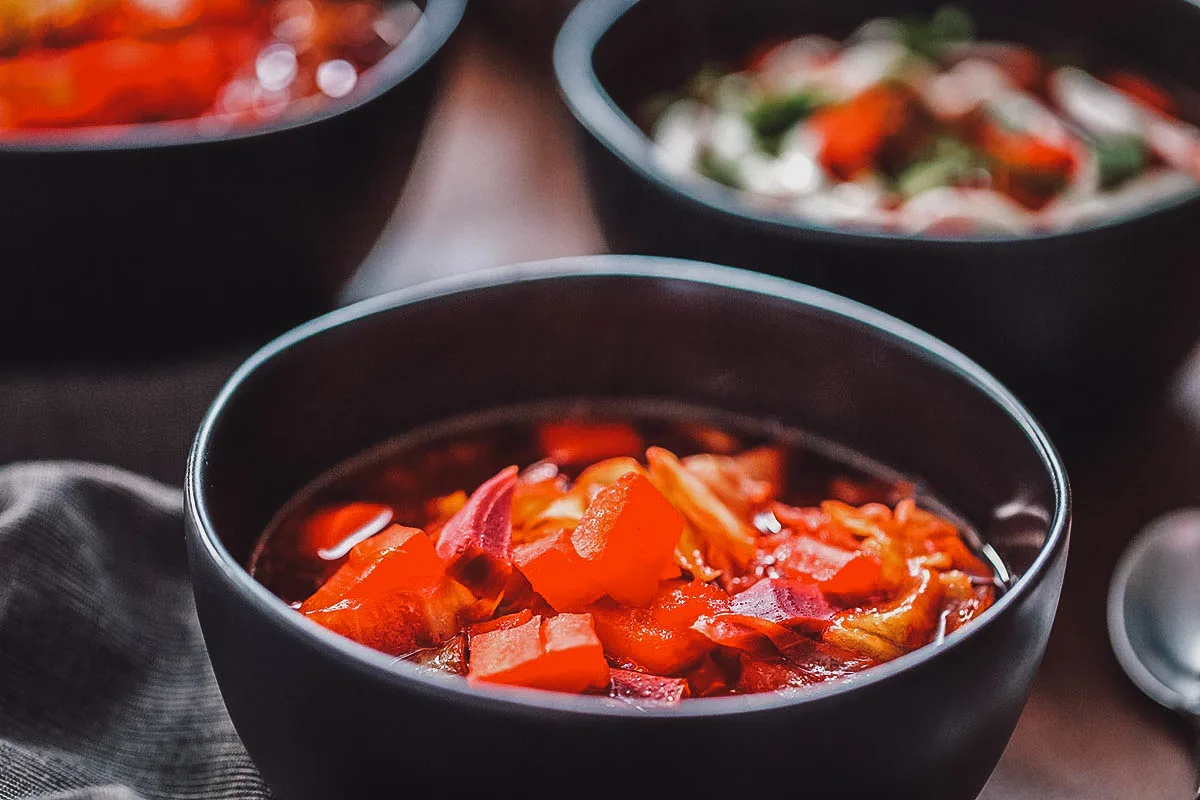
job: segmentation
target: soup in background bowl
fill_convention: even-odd
[[[565,101],[576,119],[595,207],[611,250],[693,258],[773,273],[839,293],[895,315],[949,342],[996,374],[1023,399],[1061,442],[1078,449],[1095,446],[1132,424],[1138,412],[1159,398],[1200,336],[1200,319],[1193,307],[1200,285],[1194,254],[1200,250],[1200,193],[1192,189],[1134,203],[1119,214],[1088,217],[1125,188],[1138,187],[1149,172],[1124,181],[1055,210],[1080,218],[1063,227],[1038,228],[1036,206],[1044,196],[1031,176],[997,171],[996,179],[1019,187],[1020,199],[999,200],[1021,224],[968,232],[955,220],[926,226],[958,206],[941,202],[981,187],[937,186],[918,193],[924,183],[994,180],[979,169],[993,159],[968,133],[921,142],[914,152],[881,153],[889,178],[872,177],[838,155],[849,181],[822,177],[828,170],[806,173],[830,185],[799,201],[731,189],[663,158],[650,133],[654,118],[708,64],[737,69],[781,42],[801,42],[776,54],[786,67],[793,56],[806,59],[813,36],[842,56],[856,31],[872,40],[857,47],[869,80],[881,56],[930,66],[906,57],[909,47],[883,35],[900,22],[860,29],[871,19],[910,20],[925,37],[940,0],[879,1],[849,4],[761,0],[749,11],[736,0],[582,0],[563,27],[555,47],[555,70]],[[1087,88],[1119,71],[1137,70],[1169,91],[1185,121],[1192,114],[1187,87],[1200,85],[1193,43],[1200,34],[1200,9],[1185,0],[1098,0],[1083,11],[1071,0],[1021,0],[1003,5],[962,0],[982,41],[1014,43],[1039,54],[1071,56],[1090,73],[1069,70],[1061,76]],[[888,184],[901,179],[917,201],[915,231],[870,224],[846,224],[796,213],[796,203],[830,209],[889,207],[902,197]],[[761,134],[805,132],[786,123],[809,108],[799,104],[762,107]],[[889,122],[893,100],[912,99],[912,87],[891,82],[859,104]],[[814,110],[804,120],[836,129],[849,113],[852,135],[858,108],[848,97]],[[1002,127],[988,134],[990,150],[1021,166],[1024,137]],[[1070,181],[1087,177],[1091,156],[1083,151],[1071,157]],[[746,144],[744,118],[733,115],[730,142]],[[809,166],[812,142],[799,141],[794,166]],[[1038,146],[1030,152],[1053,166],[1061,157]],[[1031,109],[1024,90],[1012,95],[1020,112]],[[1191,184],[1189,175],[1169,170],[1163,179]],[[1169,163],[1144,149],[1147,167]],[[1121,146],[1110,156],[1136,156],[1135,149]],[[762,177],[742,152],[737,163]],[[975,63],[973,68],[996,79],[997,70]],[[843,79],[840,57],[828,71]],[[947,52],[975,46],[958,40]],[[1165,122],[1163,130],[1189,130]],[[1068,124],[1056,116],[1051,128]]]

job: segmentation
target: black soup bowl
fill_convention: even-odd
[[[993,378],[953,349],[893,318],[837,297],[775,278],[692,262],[612,255],[524,265],[398,292],[337,311],[286,334],[251,358],[221,392],[198,432],[187,475],[188,535],[197,608],[216,675],[237,730],[268,781],[283,798],[379,797],[432,792],[462,796],[653,796],[660,791],[726,797],[974,798],[987,780],[1016,725],[1046,644],[1063,580],[1070,524],[1069,488],[1062,465],[1037,423]],[[650,713],[601,698],[512,689],[476,690],[343,639],[300,615],[254,580],[244,567],[255,540],[287,500],[317,476],[365,449],[424,424],[470,411],[562,398],[681,401],[796,426],[862,452],[930,486],[989,540],[1017,579],[989,611],[945,640],[840,682],[820,685],[795,695],[760,694],[684,701],[679,707]]]
[[[260,125],[220,130],[196,120],[7,135],[0,144],[0,180],[8,197],[0,218],[0,263],[5,283],[0,302],[0,364],[85,361],[138,361],[206,350],[248,340],[256,344],[334,306],[337,288],[368,252],[396,207],[435,96],[443,48],[463,15],[466,0],[421,0],[422,17],[401,43],[364,74],[356,90],[342,100],[325,99],[315,109]]]
[[[930,15],[944,0],[871,0],[862,4],[768,0],[747,4],[733,0],[584,0],[564,25],[556,43],[555,68],[562,93],[577,121],[595,206],[610,245],[615,251],[681,256],[769,272],[834,291],[894,314],[951,343],[994,373],[1031,406],[1053,434],[1078,439],[1114,431],[1160,393],[1200,335],[1200,317],[1193,308],[1200,286],[1194,255],[1200,251],[1200,193],[1148,208],[1127,218],[1053,234],[961,239],[830,228],[785,214],[755,209],[734,191],[708,181],[683,181],[655,163],[646,129],[646,103],[680,88],[703,63],[740,64],[757,46],[810,32],[841,39],[874,16]],[[981,38],[1028,42],[1055,50],[1078,42],[1116,55],[1122,65],[1152,68],[1192,86],[1200,86],[1200,65],[1193,44],[1200,32],[1200,8],[1185,0],[1099,0],[1083,9],[1071,0],[1017,0],[1011,3],[955,0],[976,18]]]

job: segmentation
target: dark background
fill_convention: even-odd
[[[1104,601],[1112,566],[1127,540],[1158,513],[1200,501],[1200,361],[1193,361],[1155,407],[1114,434],[1096,435],[1087,445],[1065,453],[1076,494],[1076,519],[1064,596],[1050,648],[1030,702],[1006,755],[982,797],[1039,800],[1145,800],[1192,796],[1193,771],[1186,732],[1168,715],[1140,696],[1120,672],[1108,648]],[[605,251],[588,202],[567,119],[551,79],[546,34],[554,29],[549,17],[534,35],[517,37],[501,12],[518,3],[496,3],[472,14],[452,43],[445,83],[410,183],[384,238],[342,292],[346,302],[434,277],[525,260]],[[0,372],[0,462],[69,458],[115,464],[180,486],[188,446],[202,413],[229,373],[261,342],[248,342],[221,352],[189,357],[186,361],[122,367],[73,366]]]

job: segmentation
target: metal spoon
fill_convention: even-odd
[[[1197,762],[1200,767],[1200,508],[1169,513],[1148,525],[1125,551],[1115,571],[1109,593],[1108,614],[1109,633],[1116,657],[1132,681],[1150,698],[1189,719],[1196,739]],[[1200,800],[1200,769],[1195,797]]]

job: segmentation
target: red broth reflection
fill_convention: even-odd
[[[324,477],[292,501],[263,535],[248,566],[255,577],[308,618],[348,638],[423,667],[465,677],[472,685],[495,684],[593,694],[641,705],[674,705],[684,698],[795,690],[862,670],[939,641],[989,608],[1001,586],[1002,568],[974,533],[914,485],[860,457],[790,430],[706,422],[702,411],[663,416],[606,407],[583,416],[563,407],[486,415],[415,434],[374,451]]]
[[[412,2],[386,3],[381,0],[275,0],[67,0],[54,3],[0,3],[0,133],[142,123],[215,116],[238,126],[270,120],[328,98],[340,98],[352,93],[361,75],[400,42],[421,15]]]

